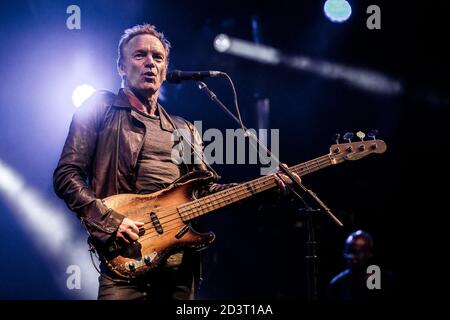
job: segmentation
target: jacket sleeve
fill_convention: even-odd
[[[91,170],[96,148],[97,138],[104,114],[105,108],[102,104],[102,93],[97,93],[85,102],[74,114],[61,156],[53,176],[54,189],[57,195],[64,200],[69,208],[76,213],[92,237],[96,240],[102,243],[106,243],[116,231],[124,218],[124,216],[106,207],[101,200],[97,198],[88,183],[88,179],[92,176]]]

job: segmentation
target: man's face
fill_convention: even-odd
[[[122,63],[119,67],[119,72],[121,76],[125,76],[125,87],[138,92],[147,97],[158,91],[162,83],[165,79],[167,67],[167,54],[163,45],[159,39],[154,36],[147,34],[142,34],[134,37],[124,46]]]
[[[349,247],[347,259],[351,268],[361,268],[365,267],[368,261],[372,256],[372,252],[369,243],[366,239],[362,238],[357,238],[353,240]]]

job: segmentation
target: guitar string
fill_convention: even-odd
[[[259,192],[267,190],[273,188],[275,185],[274,180],[271,175],[270,178],[268,177],[257,182],[253,182],[254,187],[255,191]],[[169,222],[179,219],[179,214],[178,210],[167,210],[168,207],[179,207],[176,205],[163,207],[165,210],[154,213],[158,213],[165,212],[163,213],[172,212],[168,214],[158,218],[161,220],[170,216],[177,215],[172,219],[167,221],[161,222],[161,226],[167,227]],[[224,193],[232,200],[238,199],[239,200],[244,199],[239,197],[243,195],[248,195],[248,191],[243,187],[245,184],[238,186],[240,191],[228,192]],[[210,211],[221,208],[220,206],[216,209],[214,205],[203,204],[193,210],[199,212],[203,210],[212,208],[212,210]],[[155,233],[156,236],[159,235],[154,228],[148,228],[149,234]],[[226,206],[229,203],[225,200],[220,200],[222,205],[224,202]],[[221,195],[214,194],[210,198],[219,197]],[[294,166],[289,170],[298,171],[294,168],[297,166]],[[154,224],[151,222],[147,222],[143,225]],[[312,171],[308,167],[308,171]],[[271,184],[267,184],[268,181]],[[229,191],[228,189],[223,191]],[[195,212],[191,214],[197,214]],[[331,159],[328,158],[327,161]],[[321,161],[323,165],[323,160]],[[320,168],[320,165],[317,166]],[[189,216],[189,214],[185,216]],[[255,189],[262,189],[258,190]],[[212,199],[217,200],[218,199]]]
[[[275,187],[273,175],[271,175],[262,179],[242,184],[238,186],[236,191],[224,190],[224,195],[222,198],[227,197],[231,200],[237,199],[237,201],[245,198],[239,198],[243,195],[248,195],[248,191],[246,189],[246,184],[253,184],[255,193],[267,190]],[[312,172],[311,169],[320,169],[322,165],[326,164],[330,162],[333,163],[333,159],[330,154],[290,167],[289,170],[296,172],[304,167],[308,173]],[[162,222],[160,226],[165,226],[167,232],[174,228],[168,229],[167,228],[173,225],[177,226],[183,226],[177,223],[168,225],[171,221],[177,220],[180,215],[178,211],[179,205],[173,205],[160,208],[156,213],[170,213],[166,215],[158,218],[161,220],[170,216],[175,215],[174,219]],[[221,200],[219,194],[213,194],[208,196],[214,201],[220,201],[218,208],[214,205],[202,204],[193,210],[194,212],[184,216],[195,215],[203,210],[207,209],[209,212],[220,208],[222,203],[228,204],[227,200]],[[150,232],[146,235],[139,238],[143,241],[159,235],[155,229],[150,228],[146,229]],[[308,163],[315,164],[313,168],[308,168]],[[339,155],[335,155],[334,161],[339,160]],[[143,225],[154,224],[151,222],[147,222]],[[170,208],[175,208],[178,210],[168,209]],[[348,155],[341,155],[342,158]],[[198,200],[205,200],[206,197]],[[189,203],[184,205],[189,206]]]
[[[256,190],[260,192],[263,191],[268,190],[274,187],[275,184],[273,182],[271,183],[262,183],[261,186],[255,187]],[[179,215],[174,213],[166,216],[167,217],[172,216],[170,215],[175,215],[177,216],[173,219],[162,222],[161,221],[161,225],[163,225],[167,228],[173,225],[173,223],[169,225],[170,222],[179,220]],[[217,207],[216,205],[208,205],[207,209],[213,208],[209,211],[212,211],[221,208],[221,206]],[[235,198],[238,198],[242,195],[247,194],[249,193],[245,193],[245,189],[244,192],[240,192],[236,194]],[[150,231],[157,232],[152,228],[147,229]],[[199,210],[203,210],[206,208],[204,207]],[[224,201],[221,202],[223,203],[228,204]]]
[[[161,207],[155,210],[155,214],[156,213],[160,214],[165,213],[176,207],[182,206],[184,205],[189,206],[189,202],[185,204],[178,204]],[[238,188],[242,187],[248,184],[253,184],[260,183],[264,180],[265,181],[270,179],[275,175],[271,175],[266,177],[260,178],[261,180],[259,182],[255,182],[255,180],[243,183],[235,187]],[[230,189],[232,189],[232,188],[221,191],[217,192],[217,193],[206,196],[194,201],[202,201],[206,200],[207,197],[217,196],[222,192],[229,193]],[[308,167],[303,163],[289,168],[289,170],[297,171],[299,166],[303,166]],[[323,164],[330,161],[330,160],[331,159],[327,158],[326,159],[322,159],[319,161]],[[162,219],[172,214],[170,214],[166,216],[160,216],[157,218]],[[311,160],[307,162],[318,162],[315,160]],[[307,171],[311,172],[311,169],[307,168]],[[151,224],[151,222],[147,222],[144,224]],[[321,168],[321,165],[317,165],[317,167]]]
[[[253,184],[253,189],[255,193],[265,191],[276,186],[274,182],[274,175],[272,175],[267,177],[244,183],[238,186],[236,191],[224,190],[224,194],[222,198],[227,197],[231,200],[239,199],[238,201],[245,198],[238,198],[242,195],[248,195],[248,190],[244,188],[246,184]],[[297,174],[305,172],[309,173],[313,172],[311,169],[315,171],[322,168],[322,165],[325,165],[329,163],[336,164],[341,158],[345,158],[349,154],[341,155],[334,155],[333,159],[331,152],[330,154],[293,166],[288,169],[297,173]],[[169,232],[183,226],[183,224],[175,223],[168,224],[176,219],[178,223],[180,215],[178,211],[178,207],[185,206],[189,206],[189,203],[185,204],[179,205],[171,205],[159,208],[156,213],[170,213],[164,216],[158,217],[161,220],[170,216],[174,215],[178,216],[173,219],[160,223],[165,226],[165,232]],[[212,201],[220,201],[218,208],[215,208],[215,205],[202,204],[194,209],[188,209],[194,212],[184,216],[194,215],[205,209],[209,210],[212,206],[212,211],[220,208],[222,203],[228,204],[226,200],[220,200],[220,192],[210,195],[204,198],[198,200],[206,200],[205,198],[210,197]],[[146,241],[152,238],[160,236],[155,229],[148,228],[149,233],[139,238],[142,241]],[[309,168],[308,163],[316,165],[312,168]],[[154,224],[151,222],[147,222],[143,224]],[[169,227],[174,226],[173,229]],[[268,184],[265,182],[271,182]],[[177,210],[173,210],[174,207]]]
[[[254,182],[248,182],[240,185],[235,192],[227,192],[228,190],[224,190],[224,196],[228,197],[232,200],[235,200],[236,196],[240,201],[239,197],[243,194],[248,195],[248,190],[243,188],[247,184],[253,183],[253,190],[255,193],[264,191],[272,188],[276,186],[274,177],[273,176],[266,177],[262,179],[258,179]],[[333,158],[331,152],[330,154],[314,159],[292,167],[287,169],[298,174],[305,172],[302,167],[306,168],[306,174],[321,169],[321,163],[326,164],[330,163],[332,165],[338,163],[339,158],[344,158],[349,154],[343,155],[337,155]],[[163,219],[175,214],[177,217],[168,221],[161,223],[161,225],[165,225],[166,229],[165,232],[170,232],[183,226],[183,223],[172,223],[169,225],[167,224],[174,220],[181,221],[177,218],[182,215],[178,211],[178,207],[189,206],[189,203],[179,205],[172,205],[159,208],[160,209],[164,208],[164,210],[158,210],[158,213],[170,213],[164,216],[158,218]],[[152,238],[160,236],[155,229],[148,228],[149,233],[141,237],[139,240],[144,241],[150,240]],[[218,208],[211,204],[213,210],[221,208],[220,205],[224,202],[227,204],[225,200],[217,199],[221,196],[219,191],[218,193],[207,196],[213,201],[220,201]],[[210,209],[207,204],[201,204],[196,208],[187,209],[193,212],[185,216],[195,215],[197,210],[201,216],[203,209]],[[314,163],[318,166],[312,168],[308,168],[308,163]],[[148,222],[143,225],[152,223],[153,222]],[[198,200],[205,200],[206,197]],[[169,209],[169,208],[174,208],[177,210]],[[157,233],[153,235],[152,233]]]
[[[164,223],[165,225],[164,232],[169,232],[172,230],[179,229],[177,228],[182,227],[185,225],[178,223],[179,221],[178,217],[174,218],[176,219],[172,219]],[[149,229],[150,232],[148,234],[144,235],[139,238],[139,241],[145,241],[155,237],[160,236],[154,229]],[[263,191],[273,188],[273,185],[265,185],[265,187],[264,187],[259,188]],[[172,221],[176,221],[176,222],[169,225],[167,224]]]
[[[174,212],[165,216],[165,218],[172,216],[176,216],[174,218],[169,220],[165,220],[164,222],[161,222],[161,226],[169,227],[173,225],[173,223],[169,225],[168,224],[173,221],[178,221],[179,219],[178,211],[174,211]],[[269,184],[265,183],[257,183],[262,185],[254,188],[258,191],[260,192],[273,188],[275,184],[273,182]],[[233,193],[233,197],[238,199],[241,195],[248,194],[248,191],[242,190],[241,192],[237,192]],[[202,206],[204,208],[200,208],[198,209],[203,210],[206,208],[212,208],[213,210],[221,208],[222,207],[217,207],[214,205],[205,205],[208,207]],[[157,231],[153,228],[149,228],[149,234],[146,235],[151,235],[152,232],[157,234],[158,235]],[[140,237],[145,239],[145,236]],[[221,202],[225,203],[225,200]],[[149,223],[152,224],[152,222]]]
[[[240,195],[248,193],[247,188],[250,184],[256,185],[263,184],[269,182],[273,182],[274,180],[273,175],[263,178],[257,182],[256,181],[252,181],[240,184],[241,185],[236,186],[236,191],[229,190],[232,188],[221,191],[217,193],[206,196],[195,201],[204,202],[209,196],[212,201],[220,201],[223,203],[228,204],[226,200],[216,199],[221,196],[220,193],[224,192],[223,198],[228,196],[232,196],[229,198],[236,198],[235,194],[236,195]],[[155,213],[158,213],[158,219],[162,220],[167,217],[172,215],[173,213],[172,209],[184,206],[194,206],[196,205],[187,203],[185,204],[178,204],[161,207],[155,210]],[[289,170],[298,171],[294,168],[297,166],[293,166]],[[160,214],[169,213],[167,212],[171,212],[170,214],[161,216]],[[206,203],[198,206],[209,206]],[[146,222],[143,224],[152,224],[151,220],[150,222]],[[311,168],[307,170],[311,172]],[[327,159],[326,161],[327,163],[329,159]],[[322,165],[324,161],[322,159]],[[320,168],[320,165],[317,166]]]
[[[179,214],[178,210],[168,209],[169,207],[178,208],[179,205],[171,205],[159,208],[155,213],[170,213],[164,216],[158,217],[159,221],[171,216],[176,215],[174,218],[167,221],[161,222],[161,226],[169,227],[168,223],[179,219]],[[276,186],[274,181],[273,174],[257,182],[253,182],[255,193],[265,191]],[[228,197],[232,200],[238,199],[238,201],[244,198],[238,198],[243,195],[248,195],[248,191],[244,185],[252,182],[248,182],[236,187],[239,189],[233,192],[225,192],[230,190],[224,190],[225,195],[221,198]],[[306,171],[311,172],[311,169],[321,168],[321,166],[331,161],[330,155],[327,155],[325,159],[318,160],[318,159],[307,161],[310,162],[316,162],[316,168],[307,168],[308,166],[304,163],[288,168],[292,171],[296,171],[302,166],[306,167]],[[220,201],[218,208],[212,204],[203,204],[193,210],[199,212],[205,209],[210,209],[214,210],[221,208],[221,204],[225,203],[226,206],[229,203],[225,200],[219,200],[220,195],[217,194],[208,195],[214,201]],[[146,235],[153,237],[159,235],[154,228],[148,228],[149,233]],[[153,224],[151,221],[149,222],[145,222],[144,225]],[[148,237],[143,236],[139,239],[146,240]],[[196,212],[186,215],[196,214]],[[206,198],[202,198],[198,200],[203,200]],[[165,208],[161,211],[162,208]]]
[[[242,195],[248,195],[248,191],[244,188],[245,184],[253,183],[254,187],[255,193],[265,191],[274,187],[275,187],[273,174],[265,179],[245,183],[239,186],[237,191],[231,193],[231,200],[239,199],[238,201],[245,198],[238,198]],[[330,163],[333,164],[333,160],[337,161],[341,158],[345,158],[349,154],[341,155],[336,155],[333,159],[330,154],[329,154],[289,168],[289,170],[296,172],[303,167],[311,174],[311,169],[321,169],[322,165]],[[209,210],[212,206],[212,210],[208,211],[209,212],[222,207],[215,208],[214,205],[204,204],[198,206],[201,208],[195,208],[193,213],[191,213],[185,216],[194,215],[200,212],[205,209]],[[176,209],[176,211],[160,218],[161,219],[168,217],[172,215],[178,215],[175,218],[161,223],[161,227],[163,225],[169,227],[168,223],[175,220],[178,220],[179,213]],[[156,231],[150,228],[147,237],[143,236],[140,240],[144,241],[159,235]],[[166,229],[166,233],[183,225],[176,223],[169,226],[175,225],[175,228]],[[312,168],[308,168],[307,162],[315,163],[316,166]],[[211,199],[217,201],[218,199],[213,198],[220,195],[214,194],[210,195]],[[225,195],[229,196],[230,192],[225,192]],[[170,210],[164,210],[160,212],[167,212]],[[227,204],[225,200],[219,200],[226,203]],[[270,184],[266,184],[266,182],[270,182]],[[192,219],[198,216],[194,216]],[[154,234],[152,235],[152,230]],[[152,223],[150,222],[146,224]]]

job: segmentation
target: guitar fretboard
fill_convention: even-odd
[[[203,215],[245,199],[247,199],[258,193],[277,187],[277,184],[274,175],[265,176],[227,189],[207,196],[197,200],[182,205],[177,208],[180,215],[183,221],[188,221]],[[294,172],[300,177],[329,166],[336,163],[336,159],[329,155],[325,155],[320,157],[297,165],[289,168],[290,172]]]

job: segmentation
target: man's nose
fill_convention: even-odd
[[[153,67],[155,64],[154,60],[152,56],[148,55],[145,60],[145,66],[148,67]]]

